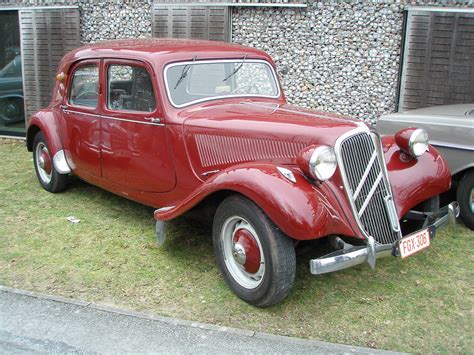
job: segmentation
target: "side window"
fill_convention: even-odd
[[[116,110],[151,112],[155,110],[156,106],[152,83],[147,71],[141,67],[126,65],[114,65],[108,66],[108,75],[107,106],[109,109]]]
[[[70,96],[69,103],[76,105],[90,107],[96,107],[98,100],[98,87],[99,75],[98,66],[94,64],[82,66],[74,71],[73,77],[71,83]]]

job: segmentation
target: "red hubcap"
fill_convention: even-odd
[[[46,150],[42,150],[40,159],[43,170],[48,174],[50,174],[52,170],[52,163],[49,154]]]
[[[251,232],[246,229],[241,228],[235,231],[233,239],[234,246],[239,245],[244,249],[245,253],[244,257],[245,261],[242,265],[247,273],[255,273],[259,270],[261,261],[260,249],[256,240],[253,236]]]

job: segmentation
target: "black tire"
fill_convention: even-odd
[[[213,240],[214,250],[218,265],[228,285],[237,296],[250,304],[260,307],[268,307],[281,301],[287,296],[293,285],[296,269],[296,259],[293,241],[278,229],[259,207],[246,198],[240,195],[232,195],[224,200],[219,206],[215,214],[213,225]],[[246,265],[240,265],[233,253],[229,258],[228,247],[235,253],[235,238],[237,230],[253,230],[260,247],[263,257],[260,261],[260,267],[258,271],[249,274],[244,270]],[[234,223],[234,218],[243,220],[234,227],[232,239],[228,240],[224,235],[228,235],[229,223]],[[241,279],[250,274],[248,282],[256,284],[246,288]],[[241,276],[235,266],[239,266],[243,271]],[[264,270],[262,276],[254,277],[261,272],[262,266]],[[233,273],[237,273],[240,277],[240,281]]]
[[[46,190],[53,193],[60,192],[64,190],[67,186],[69,178],[68,175],[58,173],[54,166],[52,162],[53,158],[50,153],[49,147],[47,142],[42,132],[38,132],[35,136],[33,142],[33,160],[36,173],[38,179],[42,187]],[[46,170],[40,166],[38,151],[43,151],[49,156],[51,168]],[[48,171],[51,170],[48,175]]]
[[[460,207],[460,216],[464,222],[466,226],[473,230],[474,230],[474,212],[472,208],[472,202],[474,191],[474,169],[464,174],[460,180],[456,192],[456,197]]]

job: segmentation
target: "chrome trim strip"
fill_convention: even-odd
[[[429,143],[430,144],[434,146],[437,146],[449,148],[453,148],[463,150],[474,151],[474,146],[470,146],[452,143],[450,143],[435,141],[430,140]]]
[[[367,178],[371,170],[377,156],[377,154],[375,150],[363,175],[359,184],[356,189],[356,190],[353,195],[353,199],[356,200],[359,194],[362,189]]]
[[[67,162],[64,150],[61,150],[57,151],[53,158],[53,163],[54,167],[59,174],[67,174],[71,173],[71,169],[68,163]]]
[[[358,213],[359,218],[361,216],[362,216],[367,206],[375,192],[376,189],[381,181],[383,176],[382,171],[380,171],[374,183],[366,197],[363,204],[360,209]]]
[[[78,111],[69,109],[70,108],[61,108],[61,110],[65,113],[72,113],[85,115],[93,117],[97,117],[99,118],[102,116],[100,115],[87,112]]]
[[[166,66],[163,73],[164,77],[165,86],[168,99],[172,106],[176,108],[181,108],[189,106],[198,103],[207,101],[211,101],[219,99],[229,98],[252,97],[275,98],[279,98],[281,95],[281,90],[279,81],[274,68],[268,61],[261,59],[249,59],[245,60],[245,63],[263,63],[269,67],[273,75],[274,82],[278,91],[275,96],[263,95],[252,94],[240,95],[223,95],[210,97],[191,101],[184,104],[178,105],[173,102],[170,91],[167,78],[167,73],[169,69],[175,66],[190,65],[194,65],[206,63],[216,63],[235,62],[242,61],[242,58],[236,58],[232,59],[212,60],[202,60],[177,62],[168,64]]]
[[[165,206],[167,207],[163,207],[156,210],[155,213],[161,213],[166,212],[175,208],[177,206]]]
[[[387,210],[391,225],[394,232],[400,232],[400,226],[398,221],[398,217],[396,211],[392,196],[385,196],[384,198],[385,206]]]
[[[73,110],[66,108],[68,109],[61,109],[66,113],[72,113],[85,115],[93,117],[108,119],[120,121],[147,125],[164,126],[166,125],[162,123],[146,122],[133,120],[120,118],[106,115],[101,115],[85,112]],[[156,119],[149,117],[145,117],[145,119]]]
[[[160,126],[164,126],[164,124],[162,123],[158,123],[148,122],[138,121],[127,119],[120,118],[103,115],[99,116],[102,118],[114,120],[126,122],[141,124],[148,125]]]

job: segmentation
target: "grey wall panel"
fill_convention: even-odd
[[[474,12],[444,11],[440,9],[436,11],[410,9],[406,13],[406,29],[405,34],[398,106],[399,111],[439,105],[474,102]]]
[[[36,111],[48,105],[50,101],[56,73],[59,62],[64,54],[80,45],[80,33],[79,12],[77,8],[38,8],[32,9],[24,8],[19,11],[23,70],[25,111],[27,118]]]
[[[223,41],[230,41],[230,9],[226,6],[206,6],[194,5],[190,6],[184,5],[166,5],[154,4],[152,33],[154,37],[173,38],[182,38],[205,39]]]

